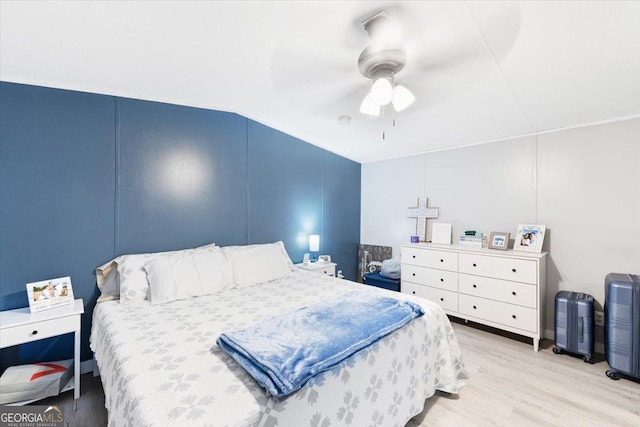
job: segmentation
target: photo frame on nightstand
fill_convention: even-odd
[[[70,276],[30,283],[29,282],[26,286],[30,311],[32,313],[65,305],[74,303],[74,296]]]

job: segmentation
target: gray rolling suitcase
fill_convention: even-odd
[[[582,355],[585,362],[593,363],[592,358],[594,351],[594,329],[595,325],[594,310],[594,300],[592,296],[587,294],[567,291],[559,291],[555,297],[555,346],[552,351],[557,354],[564,353],[569,353]]]
[[[640,380],[640,276],[625,274],[611,273],[606,276],[605,281],[605,353],[607,361],[611,369],[606,372],[607,376],[613,379],[619,379],[620,373]]]

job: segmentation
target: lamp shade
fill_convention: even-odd
[[[371,100],[376,104],[382,106],[386,105],[392,101],[393,93],[393,88],[391,79],[385,76],[383,76],[378,78],[374,81],[370,92]]]
[[[405,109],[412,104],[415,100],[415,96],[405,87],[401,85],[396,85],[393,90],[393,96],[392,103],[395,110],[399,112]]]
[[[319,250],[320,236],[318,235],[310,235],[309,238],[309,248],[310,252],[318,252]]]
[[[361,113],[373,116],[379,116],[381,108],[378,104],[374,103],[371,99],[371,94],[369,93],[364,99],[360,107],[360,111]]]

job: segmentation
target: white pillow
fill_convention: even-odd
[[[283,243],[280,241],[275,243],[255,245],[226,247],[222,248],[230,260],[233,271],[233,281],[238,288],[249,286],[254,284],[267,282],[285,277],[291,274],[295,269],[284,247]]]
[[[145,264],[145,269],[149,286],[149,300],[151,305],[156,305],[168,302],[215,293],[232,284],[229,264],[224,253],[220,251],[211,252],[195,251],[184,251],[152,259]]]
[[[214,244],[210,244],[193,249],[189,249],[178,251],[125,255],[116,258],[120,292],[120,302],[123,303],[134,301],[147,299],[148,289],[149,287],[144,266],[148,262],[156,258],[181,252],[196,251],[215,251],[220,250]]]

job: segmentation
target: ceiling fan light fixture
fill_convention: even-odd
[[[394,25],[384,11],[381,11],[363,21],[364,28],[373,42],[363,50],[358,59],[358,69],[363,76],[372,80],[371,89],[361,104],[360,111],[364,114],[379,116],[382,108],[392,102],[395,111],[399,112],[405,109],[415,101],[414,95],[403,86],[394,84],[394,77],[405,67],[407,56],[401,42],[401,30]]]
[[[398,112],[402,111],[411,105],[415,100],[415,96],[405,87],[401,85],[396,85],[393,89],[392,103],[395,110]]]
[[[375,104],[382,106],[389,104],[392,101],[393,93],[392,79],[387,76],[382,76],[375,79],[372,86],[370,93],[371,99]]]
[[[381,107],[377,104],[373,102],[371,98],[371,94],[367,94],[367,95],[362,102],[360,108],[361,113],[377,117],[380,113]]]

